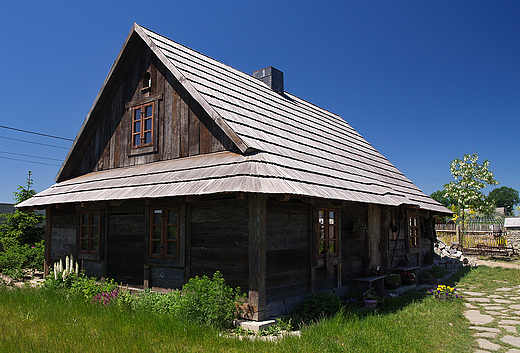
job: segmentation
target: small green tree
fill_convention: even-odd
[[[2,214],[3,221],[0,225],[0,272],[6,272],[10,275],[17,277],[20,275],[23,268],[33,268],[40,269],[43,267],[44,239],[44,216],[33,212],[24,212],[16,209],[15,212]],[[30,198],[36,193],[32,188],[31,172],[30,172],[25,186],[19,186],[18,191],[14,192],[14,197],[15,205]]]
[[[512,216],[514,213],[514,206],[520,203],[519,191],[509,187],[503,186],[493,190],[488,194],[488,199],[494,202],[497,207],[505,207],[507,216]]]
[[[489,170],[489,161],[485,160],[482,164],[478,164],[478,156],[476,153],[472,155],[466,153],[463,158],[453,160],[450,165],[450,170],[452,175],[455,180],[449,183],[444,185],[445,197],[453,199],[457,202],[458,210],[458,215],[457,219],[459,223],[463,228],[461,233],[462,237],[464,233],[464,227],[465,211],[472,210],[480,213],[489,214],[494,210],[494,203],[483,195],[481,190],[488,185],[496,185],[499,183],[494,178],[493,172]],[[460,239],[461,243],[464,239]]]

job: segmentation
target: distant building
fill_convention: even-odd
[[[506,217],[504,226],[506,230],[507,234],[507,240],[508,246],[512,246],[515,249],[520,249],[520,217],[515,217],[517,218],[507,218]]]
[[[4,203],[0,203],[0,214],[7,213],[13,213],[15,209],[13,204]]]

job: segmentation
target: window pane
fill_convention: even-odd
[[[138,120],[141,119],[141,109],[139,108],[135,110],[134,113],[134,120]]]
[[[176,224],[168,227],[168,239],[177,239],[178,232]]]
[[[93,215],[93,224],[98,225],[99,225],[100,221],[100,213],[98,212],[94,212]]]
[[[139,133],[140,131],[141,122],[139,121],[135,122],[134,123],[134,133]]]
[[[133,145],[136,146],[140,146],[140,135],[134,135],[134,141]]]
[[[144,116],[148,117],[151,117],[153,114],[153,106],[151,105],[149,106],[148,106],[144,109],[146,109],[146,115]]]
[[[319,220],[319,224],[324,224],[324,213],[323,211],[319,211],[318,214]]]
[[[80,238],[87,238],[88,236],[88,230],[89,230],[88,226],[82,226],[80,229]]]
[[[335,216],[334,211],[330,211],[329,214],[329,224],[334,224],[335,222]]]
[[[321,239],[325,239],[325,227],[321,225],[319,227],[319,238]]]
[[[159,225],[154,225],[153,228],[152,238],[155,239],[161,239],[161,226]]]
[[[172,209],[168,211],[168,224],[177,224],[178,222],[178,210],[176,209]]]
[[[88,251],[88,240],[86,239],[82,239],[81,242],[81,250],[84,251]]]
[[[177,255],[177,242],[173,242],[171,241],[167,243],[167,254],[170,255]]]
[[[328,233],[329,239],[334,239],[335,237],[335,227],[333,226],[329,226],[329,235]]]
[[[83,213],[81,217],[81,224],[84,225],[88,225],[88,213]]]
[[[329,251],[331,254],[336,252],[336,242],[334,241],[330,241],[329,244]]]
[[[161,255],[162,253],[161,246],[161,242],[157,241],[153,241],[155,242],[152,242],[152,254],[157,255]]]
[[[99,238],[99,227],[97,226],[93,226],[92,229],[92,238]]]
[[[152,135],[151,132],[146,132],[144,135],[144,142],[145,144],[153,142],[151,140]]]
[[[162,211],[161,209],[157,209],[153,211],[153,224],[161,224],[162,222]]]
[[[147,130],[151,130],[152,128],[152,119],[146,119],[145,122],[144,130],[147,131]]]
[[[99,251],[99,244],[98,239],[93,239],[92,242],[92,248],[91,250],[95,252]]]
[[[324,241],[320,241],[319,244],[319,254],[325,254],[325,243]]]

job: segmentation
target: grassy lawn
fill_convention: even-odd
[[[138,311],[123,311],[116,307],[107,307],[83,303],[65,294],[42,290],[27,289],[15,290],[0,287],[0,352],[7,352],[247,352],[251,351],[258,352],[473,352],[477,347],[469,326],[463,315],[464,307],[463,302],[443,302],[414,291],[404,296],[387,300],[377,313],[365,313],[347,310],[330,319],[326,319],[302,329],[300,338],[289,337],[277,342],[249,341],[223,337],[218,330],[175,320],[170,317]],[[474,283],[487,289],[489,283],[504,284],[496,281],[507,281],[511,284],[520,284],[520,271],[481,267],[477,269],[467,270],[451,282],[461,280],[456,285],[465,286]]]

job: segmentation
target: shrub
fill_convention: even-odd
[[[309,295],[299,307],[295,311],[292,315],[295,319],[294,321],[299,324],[314,322],[325,317],[330,317],[339,312],[342,307],[339,297],[333,294],[325,292],[320,292],[320,293]]]
[[[239,286],[234,289],[226,285],[225,281],[221,274],[217,271],[212,278],[205,276],[192,278],[185,284],[179,297],[175,304],[175,311],[183,318],[217,327],[224,328],[231,327],[238,313],[237,304],[243,302],[246,296],[241,294]]]
[[[44,242],[41,241],[33,245],[26,244],[22,245],[15,243],[10,246],[4,248],[4,252],[0,252],[0,272],[14,278],[21,278],[23,275],[23,270],[28,269],[43,270],[44,254]]]

